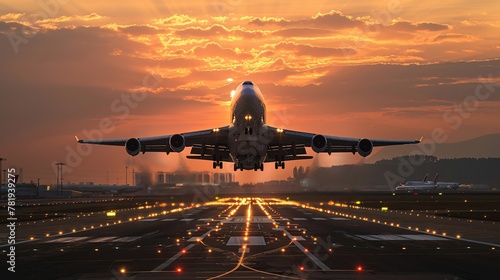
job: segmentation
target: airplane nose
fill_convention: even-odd
[[[256,95],[255,90],[251,88],[245,88],[241,91],[241,95],[244,96],[252,95],[252,96]]]

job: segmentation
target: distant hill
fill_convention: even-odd
[[[451,158],[500,158],[500,134],[491,134],[461,142],[449,143],[435,144],[435,150],[431,155],[440,159]],[[374,163],[380,160],[387,159],[391,159],[400,156],[408,155],[416,150],[420,150],[417,145],[407,145],[403,146],[386,147],[379,149],[374,149],[374,154],[363,160],[364,163]]]

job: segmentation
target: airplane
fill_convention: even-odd
[[[436,182],[437,188],[438,189],[456,189],[461,185],[457,182],[438,182],[440,181]],[[436,178],[438,175],[439,174],[436,174]]]
[[[236,89],[232,98],[230,108],[230,125],[192,132],[159,136],[122,139],[96,140],[81,140],[74,136],[79,143],[118,146],[124,146],[129,155],[136,156],[140,153],[153,152],[164,152],[168,155],[171,152],[181,153],[186,147],[191,147],[191,153],[186,158],[212,161],[214,169],[223,167],[223,162],[234,162],[234,170],[264,170],[264,163],[275,162],[275,169],[285,168],[285,161],[309,159],[314,157],[308,156],[305,148],[310,147],[315,153],[325,153],[350,152],[365,157],[371,154],[374,147],[420,143],[422,140],[385,140],[362,138],[349,138],[289,130],[271,126],[266,124],[266,106],[263,95],[257,85],[250,81],[244,81]]]
[[[403,185],[396,187],[395,190],[423,190],[433,190],[437,189],[438,185],[437,186],[437,181],[439,174],[436,174],[436,175],[433,181],[424,181],[426,180],[428,175],[426,175],[422,181],[409,181],[407,182]]]
[[[408,185],[411,184],[409,185],[414,184],[418,184],[426,182],[427,179],[429,174],[427,173],[421,181],[408,181],[404,184]]]

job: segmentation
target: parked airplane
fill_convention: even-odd
[[[187,158],[213,161],[213,168],[223,168],[222,162],[234,162],[234,170],[264,170],[264,162],[275,162],[276,169],[285,167],[285,161],[307,159],[311,160],[312,156],[307,156],[305,147],[311,147],[315,153],[353,152],[365,157],[371,154],[373,147],[421,143],[420,140],[384,140],[361,138],[350,138],[295,131],[270,126],[266,124],[266,105],[262,94],[258,87],[250,81],[245,81],[237,87],[231,101],[230,112],[230,125],[221,127],[185,133],[139,138],[100,140],[80,140],[76,138],[79,143],[121,146],[125,146],[126,152],[132,156],[147,152],[181,152],[187,147],[191,147],[191,154]]]
[[[456,189],[461,185],[457,182],[439,182],[439,180],[436,184],[438,189]],[[438,176],[438,174],[435,175]]]
[[[429,174],[427,173],[422,180],[423,181],[409,181],[405,183],[406,185],[411,184],[409,185],[414,184],[419,184],[425,182],[426,182],[427,179]]]
[[[428,175],[426,175],[422,181],[409,181],[407,182],[403,185],[396,187],[395,190],[435,190],[437,187],[437,180],[439,175],[437,173],[433,181],[424,181],[426,180]]]

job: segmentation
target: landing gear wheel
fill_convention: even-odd
[[[263,171],[264,171],[264,164],[262,163],[260,163],[260,170]]]
[[[217,168],[217,164],[214,160],[213,165],[213,169],[216,169]]]
[[[285,162],[282,162],[281,165],[282,169],[285,169]]]
[[[238,166],[235,162],[234,167],[234,171],[237,171],[238,167]]]
[[[278,169],[279,165],[279,164],[276,160],[275,165],[275,169]]]

